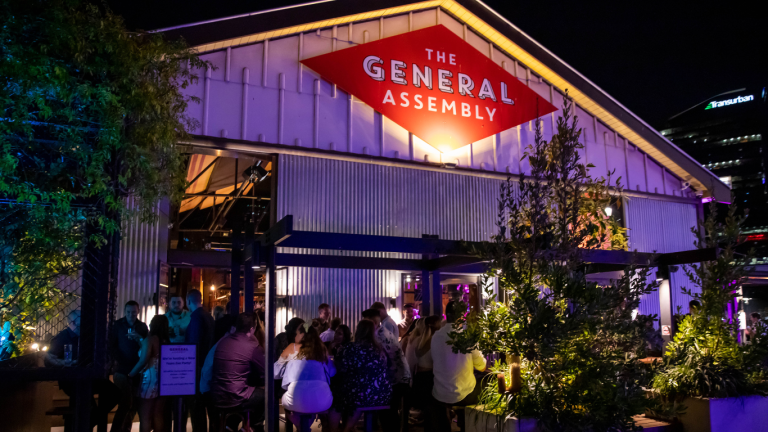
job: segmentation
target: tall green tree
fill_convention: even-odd
[[[185,189],[185,161],[175,145],[197,124],[185,114],[188,103],[196,101],[182,94],[182,89],[197,79],[194,71],[208,66],[182,41],[168,41],[158,34],[128,31],[120,17],[112,14],[104,4],[85,0],[1,0],[0,5],[0,107],[0,231],[0,322],[10,321],[16,330],[34,328],[40,318],[50,318],[67,293],[57,288],[57,280],[78,272],[85,242],[105,243],[104,235],[119,231],[119,220],[128,213],[125,197],[132,196],[142,220],[151,220],[159,200],[165,196],[177,202]],[[86,221],[102,229],[85,239],[83,231]]]
[[[491,262],[485,279],[498,278],[499,299],[495,299],[489,283],[487,294],[490,299],[478,313],[453,328],[452,339],[454,350],[464,352],[476,347],[484,352],[506,353],[508,358],[520,358],[521,388],[511,382],[506,365],[496,364],[493,371],[506,374],[505,387],[514,389],[500,394],[495,374],[486,384],[480,403],[502,416],[511,415],[538,419],[541,429],[553,431],[637,430],[631,417],[642,412],[644,403],[637,357],[643,356],[643,326],[632,319],[632,311],[638,307],[641,296],[652,291],[656,285],[646,283],[647,271],[629,267],[624,276],[607,287],[587,280],[584,248],[626,249],[626,234],[604,210],[621,191],[620,178],[612,183],[610,178],[593,179],[581,157],[580,128],[567,95],[552,141],[544,141],[538,120],[534,144],[524,153],[530,164],[530,174],[503,184],[498,204],[498,234],[475,253]]]
[[[763,321],[758,324],[749,344],[739,344],[737,338],[739,331],[738,316],[726,314],[729,306],[735,306],[735,300],[748,272],[751,253],[739,253],[737,248],[742,245],[741,228],[746,218],[738,214],[736,204],[730,205],[724,218],[719,218],[716,205],[712,202],[709,213],[700,230],[693,229],[697,249],[716,248],[720,251],[715,260],[692,265],[685,270],[689,280],[701,288],[701,293],[684,292],[700,302],[700,307],[693,309],[689,315],[683,317],[672,341],[667,344],[662,367],[653,380],[653,388],[659,402],[657,414],[676,415],[675,411],[687,397],[706,397],[710,398],[737,397],[756,394],[768,396],[768,329]]]

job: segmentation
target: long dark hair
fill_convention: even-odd
[[[341,326],[340,324],[336,330],[336,331],[341,330],[343,334],[343,342],[341,343],[345,344],[348,343],[352,341],[352,334],[350,329],[347,325],[341,324]]]
[[[169,333],[169,321],[165,315],[155,315],[152,319],[150,323],[149,330],[149,337],[153,336],[157,336],[159,338],[160,342],[166,344],[170,342]]]
[[[286,340],[289,345],[294,342],[298,330],[305,322],[302,318],[292,318],[285,327],[286,333]]]
[[[381,352],[381,347],[376,339],[375,334],[375,324],[371,320],[364,319],[359,322],[356,329],[354,341],[357,344],[365,345],[369,345],[373,347],[376,351]]]
[[[318,361],[322,363],[328,363],[328,355],[326,347],[322,341],[316,328],[309,325],[302,340],[301,347],[297,358],[302,359]]]
[[[259,313],[253,312],[254,324],[254,337],[258,340],[260,347],[265,347],[265,329],[263,323],[258,314]]]

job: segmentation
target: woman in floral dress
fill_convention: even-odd
[[[388,376],[387,362],[386,357],[375,338],[375,328],[374,323],[368,320],[363,320],[358,324],[355,335],[354,342],[340,347],[334,359],[337,371],[341,379],[341,385],[334,394],[333,411],[330,418],[333,430],[342,416],[346,418],[344,432],[355,431],[355,425],[362,414],[361,408],[380,406],[389,406],[392,388]]]

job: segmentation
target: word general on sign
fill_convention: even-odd
[[[557,110],[553,105],[488,57],[487,52],[482,53],[442,25],[438,25],[303,60],[302,63],[345,91],[359,99],[440,151],[450,151]]]

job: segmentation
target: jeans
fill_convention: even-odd
[[[439,401],[432,397],[431,417],[434,430],[439,431],[451,431],[451,426],[450,411],[452,406],[460,406],[464,407],[477,404],[482,390],[481,379],[477,378],[475,386],[472,392],[460,401],[453,403],[446,403]],[[460,431],[465,431],[465,416],[463,410],[457,410],[457,421]]]
[[[265,389],[262,387],[256,387],[248,400],[242,404],[242,408],[253,410],[250,418],[251,429],[255,432],[264,429],[259,425],[265,421]]]
[[[117,404],[120,398],[120,394],[118,389],[113,383],[106,379],[96,379],[91,382],[93,395],[99,394],[99,400],[98,405],[93,398],[92,405],[90,423],[92,427],[101,422],[106,426],[107,415]],[[59,381],[59,387],[71,398],[75,398],[75,388],[79,383],[75,381]],[[72,404],[72,399],[69,403]]]
[[[208,423],[206,409],[206,398],[200,394],[184,397],[184,401],[185,411],[188,412],[191,420],[193,432],[207,432],[208,428]]]
[[[399,412],[402,404],[402,400],[411,390],[409,384],[405,383],[397,383],[392,386],[392,394],[390,402],[390,409],[382,412],[379,418],[383,431],[397,431],[401,429],[400,424],[402,418]],[[408,412],[401,414],[404,416],[407,421]]]
[[[113,380],[119,391],[119,397],[118,408],[115,413],[112,424],[111,432],[130,432],[132,427],[133,420],[137,412],[137,407],[136,403],[135,390],[138,383],[135,378],[131,378],[124,374],[120,373],[113,373]]]

